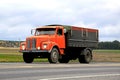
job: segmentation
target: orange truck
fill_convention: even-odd
[[[97,47],[98,43],[98,30],[96,29],[94,29],[79,27],[64,25],[60,25],[54,24],[52,25],[47,25],[34,29],[34,35],[26,38],[26,41],[21,43],[20,46],[20,52],[23,53],[23,58],[24,62],[28,63],[32,63],[35,57],[36,58],[48,58],[48,61],[51,63],[67,63],[71,60],[73,60],[78,59],[80,63],[90,63],[92,59],[92,50]],[[33,30],[30,31],[33,32]]]

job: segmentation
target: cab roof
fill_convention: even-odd
[[[55,28],[59,27],[64,28],[68,30],[70,30],[72,26],[65,25],[55,24],[50,24],[52,25],[47,25],[40,27],[39,27],[35,29],[44,28]]]

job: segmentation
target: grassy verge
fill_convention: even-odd
[[[93,53],[93,61],[96,62],[120,62],[120,50],[94,50]]]
[[[19,52],[19,48],[0,48],[0,62],[23,62],[22,53]],[[34,62],[48,62],[48,60],[46,59],[34,59]]]
[[[120,50],[94,50],[93,53],[93,62],[120,62]],[[22,53],[19,53],[19,49],[17,48],[0,48],[0,62],[23,62],[22,55]],[[35,59],[34,62],[48,62],[48,60],[46,59]],[[70,62],[75,62],[73,60]],[[77,61],[76,59],[75,61]]]
[[[0,54],[0,62],[24,62],[22,56],[23,55],[18,55],[12,54],[14,55],[10,54]],[[34,59],[34,62],[48,62],[48,60],[46,59]]]
[[[9,54],[0,54],[0,62],[23,62],[22,57],[21,55]]]
[[[104,50],[94,50],[95,53],[109,53],[118,54],[116,53],[120,54],[120,50],[106,50],[102,49]]]

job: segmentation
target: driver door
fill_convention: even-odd
[[[59,48],[65,48],[65,38],[63,30],[64,29],[58,28],[57,33],[57,42],[59,46]]]

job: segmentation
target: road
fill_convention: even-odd
[[[35,63],[30,64],[22,63],[0,63],[0,80],[120,80],[120,63],[98,63],[82,64],[47,64],[49,63],[45,64]]]

